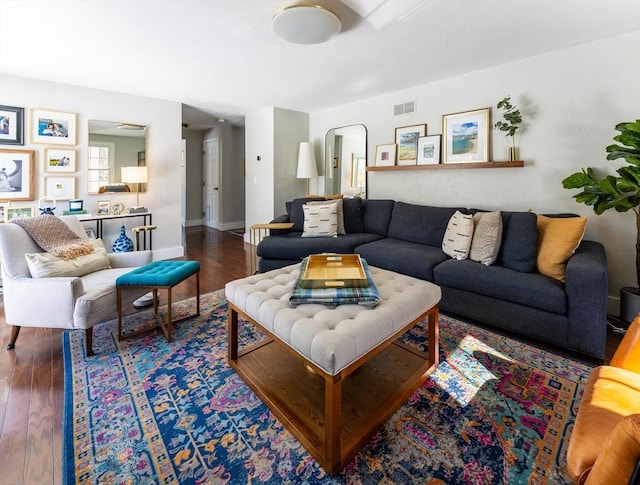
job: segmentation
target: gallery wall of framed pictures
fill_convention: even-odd
[[[77,162],[76,158],[77,130],[77,115],[73,113],[36,108],[29,110],[29,120],[25,118],[26,107],[0,105],[0,223],[15,217],[29,217],[35,215],[35,205],[27,205],[22,202],[37,200],[39,191],[45,197],[57,200],[67,200],[75,198]],[[25,144],[27,127],[30,145],[42,145],[41,149],[21,149]]]

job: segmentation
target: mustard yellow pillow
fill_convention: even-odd
[[[538,242],[537,255],[537,264],[538,272],[562,282],[566,281],[566,264],[577,248],[583,238],[586,224],[586,217],[555,218],[537,215]]]

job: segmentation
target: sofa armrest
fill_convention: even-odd
[[[10,278],[4,278],[3,285],[6,322],[12,325],[23,325],[31,327],[43,326],[47,327],[73,327],[73,311],[76,299],[85,292],[82,280],[77,277],[65,277],[35,278],[21,277],[16,279]],[[37,297],[37,304],[24,304],[24,302],[34,301]],[[37,323],[43,322],[42,326]]]
[[[270,221],[270,223],[289,223],[291,222],[289,217],[288,214],[283,214]],[[285,235],[289,233],[291,229],[270,229],[269,234],[273,236],[281,235]]]
[[[153,253],[149,250],[145,250],[143,251],[139,251],[115,253],[108,253],[109,260],[112,268],[132,268],[142,266],[153,261]]]
[[[568,346],[584,353],[602,360],[605,356],[607,320],[607,303],[608,281],[606,256],[604,246],[598,242],[583,240],[567,264],[565,289],[567,294],[568,304]]]
[[[582,482],[585,477],[580,477],[580,483],[587,485],[605,484],[616,485],[624,485],[628,484],[634,470],[640,460],[640,414],[632,414],[621,419],[605,442],[601,451],[592,468],[583,474],[587,474],[586,481]]]

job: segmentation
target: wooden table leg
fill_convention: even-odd
[[[229,359],[234,361],[238,359],[238,313],[229,305],[228,316],[228,355]]]

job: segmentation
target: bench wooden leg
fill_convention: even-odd
[[[342,381],[340,375],[325,376],[325,458],[328,464],[328,472],[332,475],[337,475],[341,470],[341,415],[342,393]]]
[[[86,355],[89,357],[94,355],[94,352],[92,347],[93,341],[93,327],[85,329]]]
[[[12,325],[9,342],[6,348],[8,350],[13,350],[15,347],[15,343],[18,337],[21,327],[19,326]]]
[[[235,361],[238,359],[238,314],[233,308],[229,307],[228,314],[228,357],[230,360]]]

